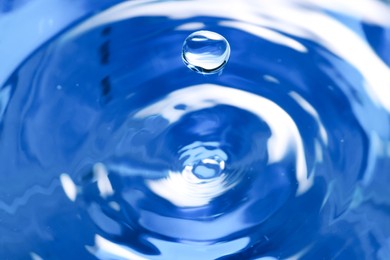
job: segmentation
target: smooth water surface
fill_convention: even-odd
[[[390,175],[390,6],[372,0],[349,1],[280,0],[276,1],[199,1],[127,1],[96,14],[81,22],[39,48],[12,74],[0,90],[0,259],[346,259],[390,259],[390,195],[388,187]],[[216,65],[189,70],[182,60],[182,49],[186,48],[203,58],[211,53]],[[215,33],[224,37],[203,46],[186,45],[189,36],[198,31]]]

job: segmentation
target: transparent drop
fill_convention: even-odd
[[[183,45],[182,54],[182,58],[187,67],[199,73],[206,74],[211,74],[219,72],[226,64],[229,58],[230,54],[230,47],[228,41],[224,37],[217,33],[209,31],[202,30],[193,33],[188,36],[185,41]]]

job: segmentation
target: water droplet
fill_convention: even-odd
[[[209,31],[202,30],[193,33],[188,36],[185,41],[183,45],[182,54],[182,58],[187,67],[199,73],[206,74],[210,74],[219,72],[226,64],[229,58],[230,54],[230,47],[228,41],[224,37],[217,33]]]

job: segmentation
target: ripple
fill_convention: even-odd
[[[171,124],[177,122],[186,114],[194,111],[212,107],[223,104],[233,106],[252,113],[265,121],[271,129],[272,135],[267,144],[268,155],[269,157],[268,162],[269,164],[281,161],[288,153],[292,149],[296,149],[296,176],[299,184],[298,193],[304,193],[311,185],[307,177],[307,172],[302,140],[298,130],[294,122],[288,114],[276,104],[271,101],[259,96],[243,91],[237,89],[209,84],[194,86],[178,90],[172,93],[163,100],[152,105],[138,112],[134,117],[145,117],[158,114],[168,120]],[[174,108],[179,104],[186,104],[186,110],[178,110]]]
[[[383,253],[386,248],[385,238],[390,234],[383,222],[371,223],[367,219],[386,219],[387,175],[382,173],[389,167],[389,108],[388,87],[389,67],[368,40],[370,31],[366,26],[378,26],[384,32],[389,30],[389,8],[382,3],[365,0],[360,4],[330,1],[325,3],[310,0],[265,2],[253,1],[228,1],[223,6],[217,1],[137,1],[123,2],[89,18],[55,38],[31,56],[0,89],[0,162],[2,166],[0,200],[0,229],[10,241],[1,241],[6,251],[0,253],[1,258],[18,257],[24,247],[33,256],[45,257],[58,254],[68,258],[83,257],[145,259],[220,259],[224,258],[259,259],[338,257],[348,259],[375,258],[371,244],[376,243]],[[233,51],[223,73],[208,75],[191,72],[181,61],[182,42],[195,30],[216,31],[228,39]],[[37,222],[37,231],[15,232],[31,212],[40,212],[31,220]],[[41,194],[39,202],[29,198],[35,194]],[[24,243],[19,241],[34,241],[28,246]],[[64,243],[52,237],[63,237]]]

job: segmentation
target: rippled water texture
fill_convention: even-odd
[[[350,1],[279,0],[275,1],[199,1],[127,1],[95,15],[74,26],[37,50],[16,70],[0,90],[0,259],[7,259],[276,259],[390,259],[390,112],[390,7],[383,3],[368,0]],[[183,41],[191,34],[199,29],[215,32],[226,38],[230,45],[230,57],[223,70],[211,75],[204,75],[188,69],[182,60]]]

